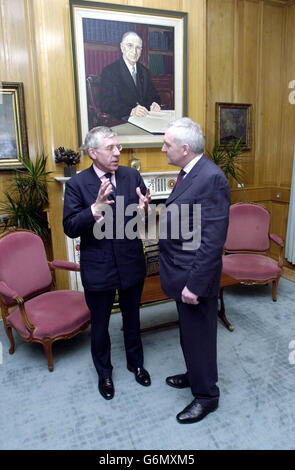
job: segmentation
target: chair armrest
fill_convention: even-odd
[[[282,239],[282,238],[275,234],[271,234],[273,233],[269,234],[270,239],[280,247],[278,263],[278,265],[281,269],[283,265],[283,253],[284,243]]]
[[[74,271],[80,271],[80,266],[78,263],[61,260],[53,260],[53,261],[49,263],[50,267],[54,269],[60,269]]]
[[[282,239],[282,238],[275,234],[270,233],[269,235],[270,239],[276,243],[278,245],[282,247],[284,247],[284,243]]]
[[[18,305],[25,325],[27,329],[30,334],[30,338],[35,327],[34,326],[30,321],[28,318],[24,305],[24,299],[20,296],[18,295],[16,291],[15,291],[9,287],[8,287],[6,283],[2,281],[0,281],[0,294],[1,294],[10,299],[11,299],[15,300]]]
[[[18,296],[17,292],[12,289],[9,287],[8,287],[6,283],[2,281],[0,281],[0,294],[1,294],[8,298],[12,299],[16,299]]]

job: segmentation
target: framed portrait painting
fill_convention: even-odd
[[[223,147],[234,144],[239,139],[241,139],[241,149],[246,150],[250,150],[252,145],[252,104],[232,103],[224,103],[218,102],[216,105],[216,139],[222,148]]]
[[[161,146],[163,142],[163,135],[168,121],[187,114],[187,13],[91,2],[80,0],[70,0],[70,5],[77,118],[80,145],[83,141],[86,134],[93,127],[104,125],[112,128],[117,132],[119,141],[125,148],[132,147]],[[145,116],[136,115],[135,107],[144,107]],[[131,70],[134,64],[136,70]]]
[[[28,156],[28,146],[25,114],[24,99],[23,83],[19,82],[0,82],[0,169],[11,169],[22,166],[20,159]]]

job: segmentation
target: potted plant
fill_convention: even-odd
[[[218,166],[222,169],[227,179],[231,176],[241,187],[245,187],[242,181],[244,172],[241,166],[242,160],[241,153],[242,155],[242,139],[240,138],[235,141],[227,144],[223,146],[219,142],[215,142],[212,152],[207,152],[208,157]]]
[[[5,200],[0,201],[0,212],[7,214],[8,225],[33,231],[45,239],[49,234],[49,228],[47,218],[45,211],[48,205],[47,183],[51,180],[49,176],[51,172],[46,171],[46,156],[40,155],[33,162],[28,158],[21,159],[23,167],[15,170],[15,176],[8,190],[4,192]]]
[[[64,147],[59,147],[54,150],[55,157],[55,162],[58,163],[64,162],[68,166],[64,167],[64,175],[65,177],[69,177],[73,176],[76,172],[76,168],[75,165],[77,165],[80,161],[80,153],[76,152],[71,149],[66,149],[66,151]]]

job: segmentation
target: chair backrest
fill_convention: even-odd
[[[99,98],[98,100],[99,93],[100,77],[91,75],[88,75],[86,79],[87,94],[88,102],[91,106],[93,106],[96,111],[96,112],[100,112],[99,105]]]
[[[248,203],[237,203],[230,206],[229,220],[229,224],[226,241],[224,247],[226,251],[268,251],[270,243],[269,238],[270,214],[267,209],[259,205]]]
[[[2,235],[0,239],[0,281],[4,281],[10,288],[16,291],[19,295],[25,299],[31,297],[36,293],[44,291],[48,289],[52,282],[52,276],[48,264],[45,250],[43,242],[41,238],[33,232],[20,230],[12,232],[7,232]],[[14,304],[7,299],[3,298],[4,303],[8,306]]]

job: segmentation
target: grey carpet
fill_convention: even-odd
[[[179,332],[177,327],[143,334],[145,365],[152,377],[152,387],[144,388],[135,382],[133,374],[126,370],[120,313],[112,315],[110,328],[112,343],[113,378],[116,390],[114,400],[104,401],[97,391],[97,379],[90,354],[90,330],[68,341],[56,343],[53,348],[55,370],[49,373],[42,345],[23,343],[16,335],[16,350],[13,356],[8,354],[9,342],[0,323],[0,339],[3,351],[3,359],[0,365],[1,398],[0,403],[0,449],[58,449],[62,450],[91,449],[139,449],[211,450],[256,449],[294,449],[295,437],[295,409],[294,388],[295,366],[290,359],[290,342],[295,339],[295,284],[282,278],[278,290],[278,300],[275,304],[271,298],[271,286],[261,287],[231,287],[226,289],[224,295],[227,315],[236,329],[230,333],[219,321],[218,328],[218,352],[220,399],[219,408],[199,423],[188,425],[179,425],[174,417],[193,399],[189,389],[180,390],[172,389],[165,384],[165,376],[184,371],[184,364],[179,342]],[[141,308],[142,327],[177,319],[174,302],[170,302]]]

